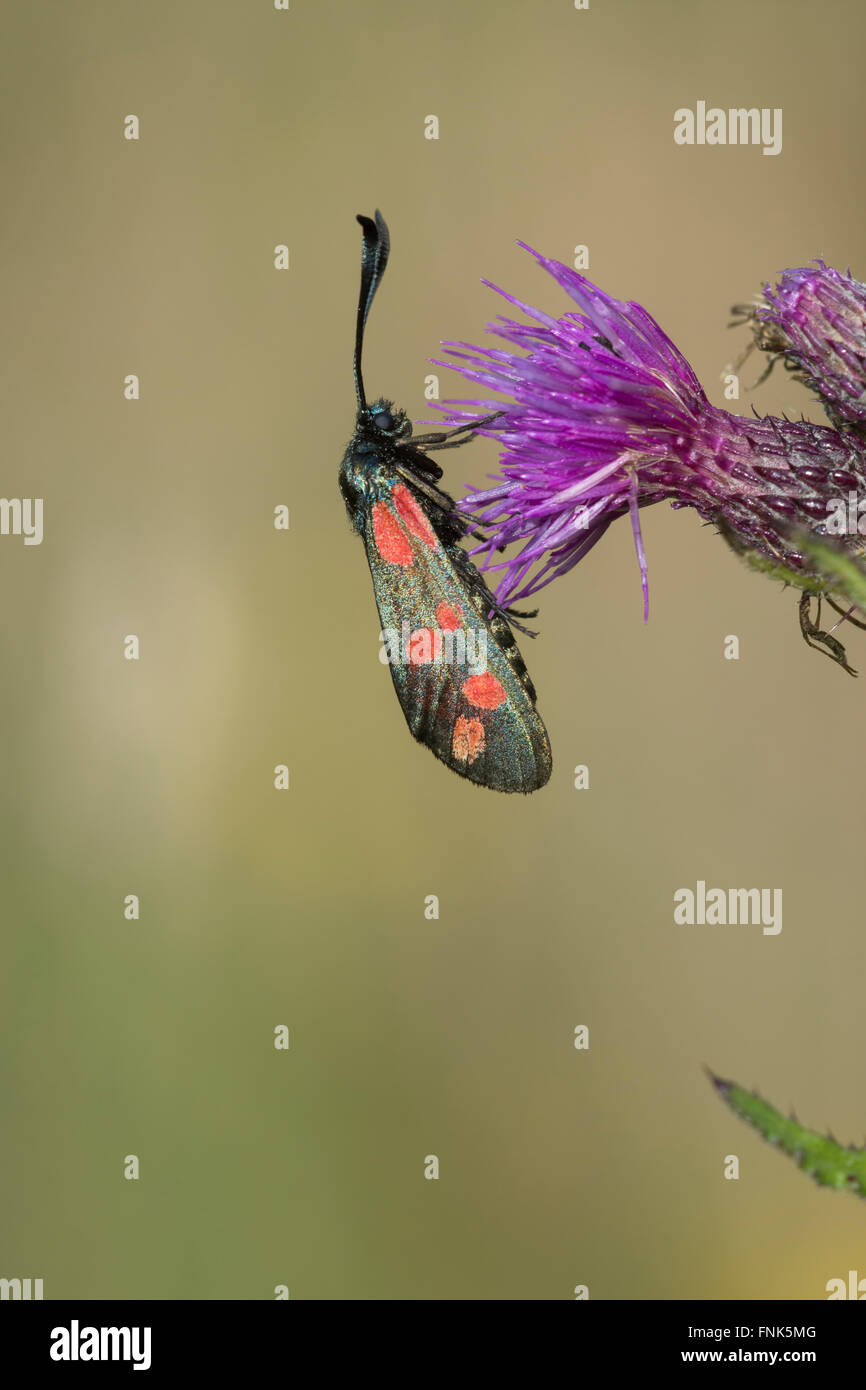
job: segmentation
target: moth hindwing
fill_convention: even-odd
[[[460,542],[474,527],[438,483],[443,473],[428,451],[462,445],[492,416],[450,430],[414,437],[407,415],[383,398],[367,404],[361,369],[363,335],[368,311],[387,264],[390,242],[387,226],[378,210],[374,220],[358,216],[363,232],[361,283],[356,329],[354,372],[357,402],[356,425],[340,469],[340,484],[351,522],[365,544],[382,630],[382,660],[387,660],[397,695],[412,734],[453,770],[479,785],[506,792],[532,792],[548,782],[552,766],[548,734],[535,707],[535,691],[515,642],[510,611],[501,609]]]

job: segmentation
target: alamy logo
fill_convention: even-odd
[[[847,1287],[845,1280],[841,1278],[833,1278],[827,1281],[825,1289],[828,1295],[828,1301],[847,1299],[861,1301],[866,1300],[866,1278],[859,1278],[857,1270],[848,1270]]]
[[[762,925],[764,935],[777,935],[782,929],[782,889],[707,888],[705,881],[697,881],[696,890],[681,888],[674,891],[674,922],[679,925]]]
[[[475,672],[483,674],[487,669],[487,629],[458,626],[410,629],[409,623],[404,620],[399,632],[393,628],[383,629],[379,635],[380,643],[379,658],[382,664],[426,665],[443,661],[449,664],[466,665]],[[440,613],[447,605],[440,605]]]
[[[763,155],[778,155],[782,149],[782,108],[708,108],[705,101],[697,101],[695,110],[681,107],[674,112],[674,141],[681,145],[763,145]]]
[[[0,1278],[0,1300],[43,1300],[43,1279],[17,1278]]]
[[[51,1335],[50,1358],[56,1361],[133,1361],[133,1370],[148,1370],[151,1365],[151,1327],[102,1327],[88,1326],[80,1327],[77,1319],[73,1319],[69,1327],[58,1326],[52,1329]]]
[[[25,545],[40,545],[43,538],[43,498],[17,498],[0,498],[0,535],[23,535]]]
[[[857,491],[850,491],[846,499],[842,497],[832,497],[827,499],[825,504],[828,515],[824,529],[827,535],[866,535],[866,497],[858,497]]]

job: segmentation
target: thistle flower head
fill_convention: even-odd
[[[752,314],[756,341],[763,350],[782,355],[788,367],[820,397],[832,422],[839,428],[855,427],[866,432],[866,285],[828,266],[820,258],[813,266],[785,270],[774,288],[767,285]]]
[[[465,503],[483,519],[488,539],[473,553],[485,555],[485,567],[504,571],[496,595],[503,606],[533,593],[580,561],[619,515],[631,514],[647,612],[647,569],[640,529],[640,509],[660,501],[694,509],[753,563],[817,593],[830,587],[803,538],[827,534],[828,500],[856,489],[866,497],[866,450],[858,437],[805,422],[737,416],[711,406],[688,362],[643,307],[614,299],[575,271],[526,248],[567,293],[578,308],[555,319],[498,290],[523,313],[528,323],[501,318],[489,329],[509,345],[507,350],[447,342],[451,366],[476,385],[511,397],[506,403],[489,400],[458,401],[448,415],[453,422],[496,411],[503,413],[482,430],[503,446],[496,485],[468,496]],[[855,534],[837,542],[851,555],[862,556],[866,539]],[[520,547],[509,559],[496,560],[496,551],[515,542]]]

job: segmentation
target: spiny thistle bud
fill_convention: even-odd
[[[756,343],[763,351],[782,357],[785,365],[819,396],[833,424],[840,429],[855,427],[866,436],[866,285],[828,266],[819,258],[814,266],[785,270],[773,290],[768,285],[751,312]]]

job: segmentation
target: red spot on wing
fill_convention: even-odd
[[[372,514],[374,536],[377,549],[382,559],[389,563],[409,567],[413,562],[413,554],[411,544],[399,520],[383,501],[377,501],[374,505]]]
[[[438,625],[444,631],[453,631],[459,628],[463,622],[463,612],[461,608],[455,608],[442,601],[437,607],[436,614]]]
[[[441,633],[430,628],[420,628],[415,630],[410,634],[409,645],[409,660],[412,665],[425,665],[438,660],[442,651],[442,638]]]
[[[462,692],[470,704],[483,709],[495,709],[505,702],[507,698],[505,690],[500,683],[489,671],[485,673],[468,677],[462,684]]]
[[[483,750],[485,745],[485,732],[483,723],[479,719],[460,716],[455,723],[452,740],[452,755],[459,761],[471,764],[480,754]]]
[[[399,484],[394,487],[392,494],[394,502],[401,517],[411,533],[426,543],[429,547],[434,549],[438,547],[438,540],[425,514],[409,490],[403,484]]]

